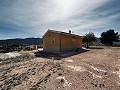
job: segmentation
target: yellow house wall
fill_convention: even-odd
[[[61,46],[78,46],[79,47],[80,46],[81,48],[82,44],[82,38],[80,37],[73,36],[65,35],[63,34],[61,38]],[[75,39],[75,43],[73,45],[72,40],[73,39]]]
[[[59,46],[60,44],[60,35],[57,33],[52,32],[48,32],[43,38],[43,48],[47,46]],[[53,37],[55,40],[55,44],[53,44],[51,40],[52,40]],[[50,35],[50,36],[49,37],[49,35]]]
[[[68,35],[62,34],[61,37],[61,50],[60,47],[60,34],[59,33],[49,32],[47,33],[46,34],[43,38],[43,50],[53,52],[59,52],[60,50],[63,51],[72,49],[76,49],[77,47],[81,47],[82,45],[82,38],[78,36],[79,37]],[[55,40],[55,44],[52,43],[52,38],[56,39]],[[75,43],[73,45],[72,40],[73,39],[75,39]]]

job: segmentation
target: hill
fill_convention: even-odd
[[[0,45],[11,45],[15,44],[22,45],[40,45],[42,42],[42,38],[27,38],[23,39],[17,38],[19,39],[12,39],[0,40]]]

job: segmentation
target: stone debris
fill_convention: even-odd
[[[93,79],[95,78],[99,78],[102,79],[102,76],[98,75],[97,75],[94,73],[90,71],[89,71],[83,67],[81,66],[67,66],[69,67],[73,69],[74,69],[74,71],[82,72],[86,71],[90,73],[91,75],[92,73]],[[94,69],[98,71],[98,69],[96,68],[94,68]],[[104,70],[99,70],[99,71],[103,71]]]
[[[120,79],[120,71],[115,71],[117,72],[113,72],[113,73],[118,75]]]
[[[85,68],[81,66],[67,66],[70,68],[74,69],[74,71],[84,72],[85,70]]]
[[[70,59],[66,61],[70,62],[74,62],[73,61],[72,59]]]
[[[92,73],[93,79],[98,78],[102,79],[102,76],[94,74],[93,72],[88,71],[91,75]]]
[[[105,49],[91,49],[88,51],[84,53],[80,54],[75,54],[77,55],[62,58],[59,60],[54,55],[46,56],[50,54],[42,53],[42,51],[40,56],[35,56],[33,52],[33,54],[29,54],[30,52],[22,54],[19,56],[2,60],[1,58],[0,61],[0,90],[120,90],[120,69],[119,65],[120,59],[120,50],[116,49],[107,48]]]
[[[64,76],[60,76],[60,77],[55,78],[61,80],[61,82],[64,82],[64,85],[62,86],[66,87],[67,85],[69,87],[73,84],[71,83],[70,83],[66,80]]]
[[[106,72],[108,72],[106,70],[102,70],[95,67],[91,66],[91,68],[97,71]]]

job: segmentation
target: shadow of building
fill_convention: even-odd
[[[81,50],[79,51],[69,51],[57,53],[47,52],[43,51],[39,51],[34,53],[36,57],[46,58],[46,59],[59,60],[63,60],[61,59],[65,58],[76,55],[89,51],[90,50]]]

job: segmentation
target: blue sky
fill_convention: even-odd
[[[113,29],[120,34],[120,0],[0,0],[0,39],[17,38],[36,37],[42,37],[43,34],[49,29],[63,31],[68,32],[68,30],[70,30],[74,32],[74,34],[83,35],[91,31],[92,32],[98,37],[100,37],[101,32],[106,31],[109,29]]]

